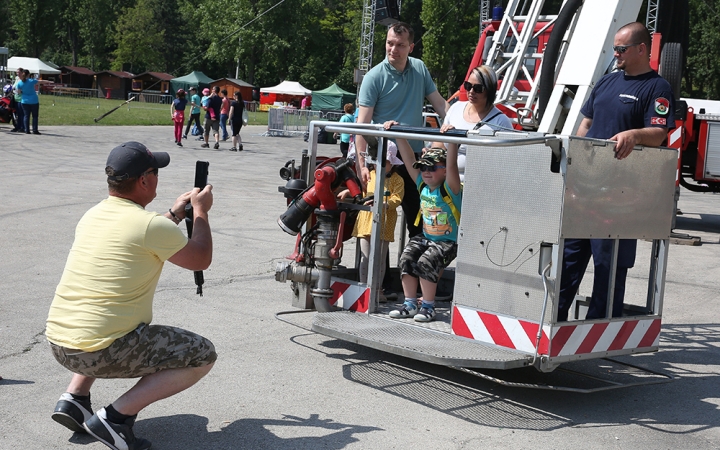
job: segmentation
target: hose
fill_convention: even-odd
[[[584,0],[568,0],[560,12],[556,20],[544,52],[539,89],[539,94],[538,105],[536,114],[537,118],[537,122],[540,122],[547,106],[554,87],[556,77],[555,70],[560,51],[565,33],[572,22],[572,19],[577,11],[582,5]]]

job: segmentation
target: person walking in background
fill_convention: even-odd
[[[200,106],[201,110],[205,111],[207,106],[207,103],[210,97],[211,93],[210,89],[208,88],[204,88],[202,92],[203,95],[200,101]],[[205,130],[203,126],[202,126],[198,129],[202,130],[197,140],[202,142],[205,138],[204,137]]]
[[[227,126],[228,117],[230,106],[230,101],[227,96],[228,94],[226,89],[221,90],[222,98],[222,104],[220,112],[220,125],[222,132],[222,141],[226,141],[229,137],[226,124]]]
[[[200,146],[203,148],[209,148],[209,136],[211,129],[213,133],[215,141],[214,149],[219,149],[219,126],[220,112],[222,104],[222,100],[219,96],[219,87],[215,86],[211,95],[208,88],[202,92],[208,91],[209,96],[205,98],[201,101],[206,112],[204,129],[204,143]]]
[[[348,103],[344,105],[344,110],[345,114],[340,118],[339,123],[354,123],[354,116],[355,108],[352,103]],[[351,134],[341,133],[340,136],[340,150],[342,154],[343,158],[347,158],[350,142]]]
[[[179,89],[176,94],[176,96],[171,107],[171,117],[174,123],[174,129],[175,141],[178,146],[182,147],[182,130],[184,122],[184,116],[187,100],[185,97],[185,92],[183,89]]]
[[[234,94],[234,100],[230,103],[229,116],[228,115],[231,126],[232,136],[232,144],[231,151],[243,151],[243,147],[242,140],[240,136],[240,131],[243,125],[243,118],[245,107],[242,95],[240,91],[236,91]]]
[[[32,133],[38,135],[42,134],[38,130],[39,99],[36,90],[38,82],[36,78],[31,78],[29,70],[25,69],[22,73],[20,81],[17,85],[17,89],[21,92],[22,106],[24,117],[24,129],[26,134],[30,134],[30,120],[32,115]]]
[[[14,99],[16,104],[15,111],[15,120],[17,124],[15,128],[11,131],[18,132],[25,132],[24,116],[24,112],[22,108],[22,96],[20,92],[17,87],[18,84],[21,80],[21,75],[25,70],[19,67],[16,72],[16,77],[13,85]]]
[[[189,131],[194,120],[196,127],[200,132],[202,128],[200,121],[201,103],[201,99],[199,95],[197,95],[197,91],[195,87],[190,87],[189,90],[190,97],[189,100],[191,106],[190,115],[183,137],[186,140]]]
[[[467,80],[462,84],[467,94],[468,101],[459,101],[453,104],[448,111],[441,129],[441,133],[450,129],[473,130],[477,124],[482,124],[480,130],[503,131],[512,131],[512,121],[494,105],[497,89],[497,75],[491,67],[483,65],[474,68]],[[458,166],[461,182],[464,182],[464,176],[466,161],[467,144],[461,144],[458,149]],[[448,149],[459,144],[448,143]]]

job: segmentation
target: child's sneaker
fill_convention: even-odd
[[[199,147],[204,148],[209,148],[209,144],[208,143],[204,143]]]
[[[415,316],[418,312],[418,307],[416,303],[412,302],[405,302],[400,309],[394,310],[389,313],[389,317],[394,318],[411,318]]]
[[[435,308],[424,303],[420,309],[420,311],[414,316],[414,320],[418,322],[429,322],[433,321],[436,315]]]
[[[215,142],[217,143],[215,143],[213,148],[216,150],[219,149],[219,143]]]

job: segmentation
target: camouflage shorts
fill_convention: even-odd
[[[415,236],[409,240],[403,251],[399,264],[401,270],[401,274],[408,274],[414,277],[425,279],[434,283],[438,282],[440,272],[450,264],[455,258],[457,254],[457,243],[450,241],[433,241],[426,238],[421,234]]]
[[[217,358],[214,346],[208,339],[183,329],[168,326],[140,324],[135,330],[116,340],[107,348],[92,353],[63,347],[50,343],[54,357],[59,363],[72,372],[95,378],[134,378],[146,376],[162,370],[189,367],[201,367],[213,363]]]

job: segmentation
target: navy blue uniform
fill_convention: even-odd
[[[585,137],[591,138],[608,139],[623,131],[653,127],[669,128],[674,125],[674,98],[669,83],[653,71],[637,76],[626,76],[623,70],[606,75],[599,80],[581,111],[584,116],[592,120],[592,124]],[[586,319],[606,318],[606,312],[613,241],[598,239],[566,239],[565,243],[564,256],[558,311],[558,321],[567,320],[569,310],[592,255],[595,268],[592,297]],[[622,239],[619,245],[612,316],[619,318],[622,314],[627,269],[634,266],[637,244],[636,240]]]

